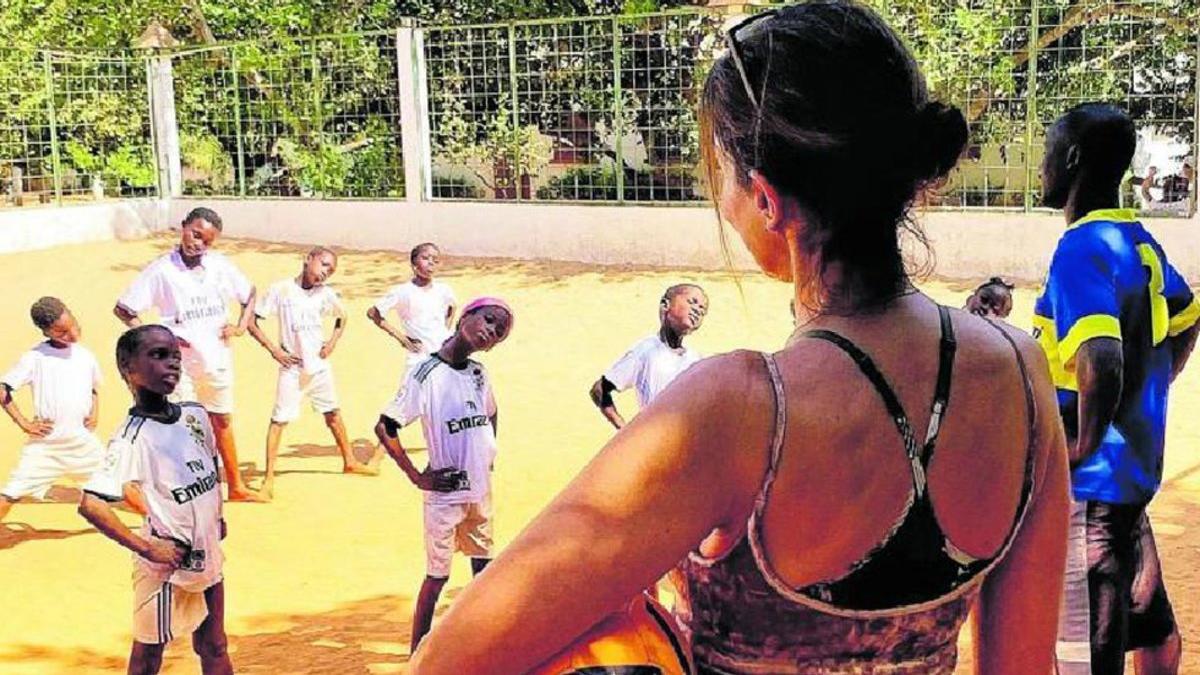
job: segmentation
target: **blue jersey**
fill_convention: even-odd
[[[1035,304],[1034,334],[1047,354],[1068,436],[1077,436],[1078,389],[1074,360],[1079,347],[1088,340],[1104,336],[1121,340],[1124,357],[1123,390],[1117,413],[1098,450],[1071,473],[1075,499],[1117,503],[1148,502],[1159,488],[1162,475],[1168,387],[1173,363],[1168,338],[1184,332],[1200,319],[1200,306],[1185,281],[1169,263],[1161,247],[1129,209],[1094,211],[1070,226],[1057,245],[1043,292]]]

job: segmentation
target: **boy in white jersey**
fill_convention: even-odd
[[[134,553],[133,643],[128,671],[132,673],[157,673],[166,644],[176,637],[189,633],[205,674],[233,673],[224,627],[223,555],[220,542],[226,535],[214,434],[205,410],[198,403],[173,403],[168,400],[181,378],[181,351],[175,336],[164,326],[150,325],[130,329],[117,341],[116,356],[120,373],[133,392],[135,404],[109,444],[102,467],[85,486],[79,513],[100,531]],[[136,534],[124,525],[108,504],[123,500],[140,503],[146,512],[143,525]]]
[[[409,254],[414,277],[408,282],[395,286],[368,311],[367,317],[382,330],[397,340],[409,353],[406,366],[406,374],[440,348],[450,336],[456,301],[453,293],[447,285],[433,278],[440,266],[440,251],[435,244],[426,242],[414,247]],[[401,321],[401,330],[387,321],[387,314],[394,310]]]
[[[99,468],[103,455],[103,446],[93,434],[98,416],[98,387],[101,381],[99,366],[91,352],[77,343],[82,332],[74,316],[58,298],[42,297],[30,309],[31,320],[47,339],[26,352],[11,370],[0,377],[0,405],[29,438],[7,483],[0,491],[0,524],[16,501],[27,495],[42,499],[55,482],[66,476],[86,478]],[[32,420],[26,418],[16,405],[12,392],[28,384],[31,388],[35,412]]]
[[[266,474],[260,493],[267,499],[272,498],[277,454],[283,428],[298,417],[302,397],[307,396],[315,410],[322,414],[342,456],[344,473],[373,474],[378,470],[359,461],[353,455],[340,413],[331,365],[328,360],[344,330],[345,311],[337,292],[325,283],[336,271],[337,255],[326,247],[316,247],[308,253],[299,276],[282,280],[272,285],[257,306],[248,332],[280,363],[275,404],[267,436],[266,457]],[[258,325],[258,319],[273,315],[278,315],[280,342],[275,345]],[[323,319],[326,315],[334,317],[334,329],[329,339],[325,341]]]
[[[453,335],[432,355],[409,374],[395,399],[383,412],[375,428],[379,440],[413,484],[425,492],[424,519],[427,572],[415,607],[411,646],[413,652],[430,627],[437,600],[449,576],[452,553],[457,549],[471,557],[473,572],[478,575],[492,558],[492,513],[490,474],[496,453],[497,408],[490,381],[482,365],[468,357],[475,352],[489,350],[504,340],[511,330],[513,315],[508,305],[496,298],[480,298],[466,305]],[[417,470],[398,441],[398,429],[420,417],[429,453],[429,466],[422,472]]]
[[[639,407],[644,408],[681,373],[701,358],[699,354],[683,345],[684,338],[699,329],[708,310],[708,299],[702,288],[694,284],[677,284],[667,289],[660,302],[660,327],[658,332],[636,343],[594,383],[590,391],[592,401],[615,428],[620,429],[627,423],[615,406],[611,392],[636,388]]]
[[[183,373],[175,394],[176,400],[198,401],[209,414],[226,474],[229,500],[234,501],[260,501],[261,497],[247,487],[238,469],[236,444],[232,426],[233,392],[232,350],[228,341],[244,333],[253,314],[256,292],[249,280],[225,257],[210,250],[223,228],[221,218],[210,209],[196,208],[187,215],[182,224],[179,245],[169,253],[160,257],[143,270],[116,303],[114,314],[129,327],[141,325],[139,314],[154,308],[179,340],[183,356]],[[241,305],[241,314],[237,325],[228,324],[226,302],[231,297]]]

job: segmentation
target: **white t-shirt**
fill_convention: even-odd
[[[295,279],[285,279],[271,285],[263,298],[256,306],[256,315],[262,319],[277,314],[279,318],[279,338],[282,348],[303,360],[302,369],[306,374],[314,374],[329,369],[328,361],[320,357],[320,351],[325,341],[323,320],[325,316],[344,317],[345,311],[336,290],[324,285],[319,285],[307,290],[303,289]]]
[[[676,350],[670,347],[656,334],[645,338],[638,342],[603,374],[620,392],[635,386],[639,405],[644,408],[681,373],[702,357],[686,346]]]
[[[466,470],[470,485],[469,489],[447,493],[428,491],[424,492],[426,502],[436,504],[479,503],[490,493],[490,474],[497,450],[495,431],[490,420],[497,412],[493,390],[486,372],[480,363],[469,360],[465,369],[456,369],[435,355],[410,372],[398,396],[383,413],[403,426],[421,418],[428,451],[430,469],[452,468]]]
[[[15,366],[0,378],[0,382],[6,384],[14,391],[28,384],[32,389],[34,413],[37,417],[52,421],[55,426],[46,440],[66,438],[85,432],[84,422],[92,408],[92,394],[101,384],[100,368],[93,354],[81,345],[73,344],[60,349],[45,341],[23,354]]]
[[[420,287],[410,281],[394,287],[373,306],[383,316],[394,309],[399,318],[405,334],[420,341],[421,353],[428,354],[438,350],[453,331],[447,325],[447,315],[450,308],[456,304],[455,297],[451,289],[445,283],[434,281],[426,287]]]
[[[168,424],[132,413],[119,426],[108,446],[102,467],[84,486],[84,490],[110,501],[121,501],[125,484],[135,481],[143,493],[148,511],[142,531],[142,535],[176,539],[190,546],[194,556],[203,556],[198,569],[171,569],[135,555],[135,562],[148,574],[192,592],[200,592],[222,579],[223,557],[220,542],[220,520],[222,516],[222,501],[214,438],[207,413],[196,403],[183,403],[179,420]]]
[[[175,249],[155,260],[140,273],[118,301],[121,306],[137,314],[156,308],[164,325],[189,343],[209,372],[230,367],[232,351],[219,334],[228,321],[227,299],[233,299],[242,304],[248,302],[253,287],[247,278],[224,256],[215,252],[205,253],[198,267],[190,269],[185,265],[179,252]]]

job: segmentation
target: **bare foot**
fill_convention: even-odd
[[[379,475],[379,468],[370,464],[355,463],[353,464],[345,464],[343,468],[343,474],[369,475]]]
[[[242,502],[263,503],[270,500],[259,493],[243,486],[240,489],[230,488],[228,494],[227,501],[232,502]]]
[[[273,480],[265,480],[258,489],[258,493],[264,500],[269,501],[273,500],[273,493],[274,481]]]

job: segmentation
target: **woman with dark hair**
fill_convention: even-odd
[[[980,673],[1051,673],[1066,543],[1067,471],[1064,439],[1044,358],[1033,340],[1009,328],[938,305],[911,285],[898,233],[917,230],[906,214],[919,189],[950,171],[966,140],[966,122],[956,109],[929,100],[921,72],[898,38],[877,15],[856,2],[812,1],[756,15],[728,32],[729,52],[715,63],[700,103],[705,155],[721,215],[733,225],[765,274],[794,284],[798,329],[777,354],[737,352],[701,361],[681,376],[617,436],[460,597],[413,658],[416,673],[512,673],[528,671],[672,567],[680,597],[675,608],[701,673],[953,673],[958,631],[972,606],[978,607],[975,666]],[[854,179],[865,167],[875,179],[866,189]]]

